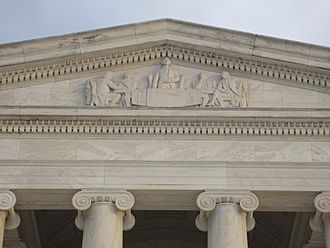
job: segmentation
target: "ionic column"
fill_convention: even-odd
[[[7,230],[12,230],[18,227],[20,223],[20,218],[18,214],[14,211],[14,206],[16,202],[16,198],[14,194],[10,191],[8,190],[3,190],[5,191],[0,191],[0,248],[3,248],[4,235],[4,231]]]
[[[196,225],[199,230],[208,232],[208,248],[248,248],[247,232],[253,229],[255,225],[255,221],[253,217],[253,211],[257,209],[259,202],[257,197],[253,194],[249,192],[216,191],[215,191],[207,191],[199,195],[197,199],[197,204],[200,209],[200,213],[196,219]]]
[[[114,191],[106,190],[83,190],[75,194],[72,200],[73,206],[79,211],[75,221],[77,227],[81,230],[83,230],[83,241],[82,248],[122,248],[123,244],[123,230],[129,230],[135,225],[135,218],[131,213],[131,209],[134,204],[134,198],[132,194],[123,190],[112,190]]]
[[[316,213],[310,221],[310,226],[313,231],[320,232],[324,232],[324,236],[325,240],[326,248],[330,248],[330,192],[322,192],[322,193],[316,196],[314,200],[314,205],[316,209]]]

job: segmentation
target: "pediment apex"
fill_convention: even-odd
[[[138,47],[145,43],[166,41],[171,40],[188,44],[216,49],[223,51],[238,53],[243,55],[255,57],[279,60],[285,62],[295,63],[306,66],[330,69],[330,48],[304,43],[275,38],[210,26],[170,19],[161,19],[157,20],[119,26],[45,38],[5,44],[0,45],[0,67],[17,64],[50,59],[55,59],[60,57],[82,55],[94,52],[99,52],[103,50],[133,46]]]

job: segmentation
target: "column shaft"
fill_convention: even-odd
[[[217,205],[210,215],[208,223],[208,248],[248,248],[247,241],[246,218],[246,212],[242,211],[239,205],[232,203],[222,203]]]
[[[330,248],[330,213],[324,213],[322,216],[323,221],[324,225],[324,233],[326,248]]]
[[[84,223],[83,242],[82,248],[121,248],[123,243],[123,220],[124,212],[117,209],[114,203],[104,202],[100,202],[96,203],[93,203],[88,211],[86,211]]]
[[[5,227],[6,218],[8,214],[8,213],[9,212],[0,210],[0,248],[3,248],[4,233]]]

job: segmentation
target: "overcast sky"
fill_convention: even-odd
[[[330,47],[330,0],[0,0],[0,43],[5,43],[23,40],[64,34],[95,29],[129,23],[168,17],[177,19],[264,35],[317,44]]]

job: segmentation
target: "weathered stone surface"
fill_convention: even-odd
[[[329,48],[172,20],[160,20],[43,39],[0,45],[0,188],[11,189],[16,193],[19,209],[72,209],[71,198],[79,189],[90,190],[126,189],[133,192],[138,210],[197,210],[196,197],[204,190],[233,190],[242,192],[253,191],[260,199],[260,211],[314,211],[313,200],[318,191],[329,192],[330,131]],[[222,195],[216,200],[219,205],[209,226],[212,230],[210,241],[217,244],[233,238],[232,247],[246,247],[246,231],[254,227],[252,211],[246,211],[235,197]],[[91,227],[85,236],[87,246],[109,245],[114,239],[120,243],[128,212],[116,212],[115,201],[108,195],[97,195],[95,199],[106,200],[106,208],[93,206],[87,221]],[[91,234],[104,220],[102,213],[111,221],[105,223],[115,234],[110,238],[107,230],[98,231],[100,243]],[[233,217],[234,223],[222,217]],[[231,230],[230,235],[224,235],[224,230]],[[252,198],[244,203],[256,202]],[[84,205],[86,198],[79,202]]]

